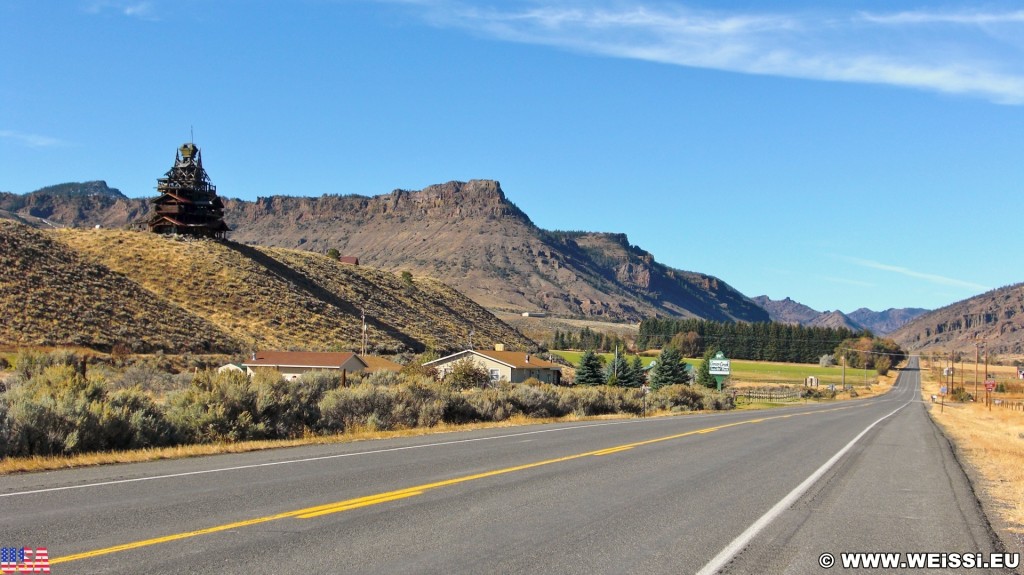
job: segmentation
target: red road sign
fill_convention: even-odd
[[[985,381],[985,390],[989,392],[991,392],[995,390],[996,386],[996,382],[991,380],[987,380],[989,381]]]

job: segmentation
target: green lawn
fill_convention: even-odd
[[[807,376],[817,376],[820,384],[837,384],[842,382],[843,370],[842,366],[822,367],[815,364],[787,364],[738,360],[731,360],[732,380],[737,384],[758,383],[772,384],[795,383],[802,384]],[[846,368],[846,383],[856,385],[865,382],[874,382],[878,375],[872,370]],[[555,354],[561,356],[575,366],[579,364],[583,352],[551,350]],[[695,370],[699,369],[701,359],[687,358],[686,362],[694,365]],[[613,359],[614,354],[598,354],[607,363]],[[641,357],[643,365],[646,366],[657,357]],[[624,356],[631,361],[633,356]]]
[[[575,366],[577,367],[583,354],[583,352],[573,351],[565,351],[553,350],[550,352],[561,357]],[[598,354],[606,364],[611,362],[614,358],[614,353],[600,353]],[[641,357],[642,365],[647,366],[651,361],[655,361],[656,357]],[[627,360],[632,361],[633,355],[623,355]]]

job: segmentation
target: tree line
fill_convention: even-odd
[[[835,353],[842,342],[856,339],[863,334],[844,328],[809,327],[775,322],[743,323],[733,323],[696,319],[649,318],[641,321],[636,342],[637,349],[675,347],[688,357],[699,357],[711,348],[719,348],[728,358],[793,363],[816,363],[824,355]]]
[[[550,349],[565,350],[592,350],[602,352],[612,352],[618,349],[624,350],[629,347],[629,342],[624,338],[614,333],[603,333],[592,330],[588,327],[583,327],[579,332],[561,331],[556,329],[552,338],[546,347]]]

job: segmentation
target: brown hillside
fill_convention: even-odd
[[[41,231],[4,219],[0,224],[0,309],[4,320],[0,324],[0,344],[15,346],[83,346],[105,351],[120,343],[137,352],[160,350],[171,352],[226,353],[238,348],[238,342],[209,322],[161,299],[129,279],[89,260]],[[120,249],[119,245],[113,244],[110,249]]]
[[[893,338],[906,349],[913,351],[957,351],[974,353],[976,343],[982,343],[990,353],[1018,355],[1024,354],[1024,282],[992,291],[931,312],[917,318],[892,334]]]
[[[242,343],[242,349],[261,348],[328,350],[358,350],[361,337],[361,310],[366,310],[370,351],[390,352],[406,350],[419,351],[429,346],[451,351],[466,345],[471,330],[475,330],[474,345],[489,345],[500,342],[519,348],[530,348],[533,343],[457,292],[429,280],[416,280],[410,285],[394,274],[365,267],[341,264],[319,254],[276,248],[258,248],[232,242],[176,239],[143,232],[97,229],[89,230],[57,230],[49,233],[79,252],[137,282],[161,298],[201,316]]]
[[[543,310],[555,315],[617,321],[635,321],[647,316],[696,317],[717,320],[768,321],[767,313],[729,285],[711,276],[673,269],[656,262],[651,254],[629,244],[624,234],[550,232],[537,228],[521,210],[507,200],[497,181],[476,180],[435,185],[419,191],[398,190],[375,197],[326,195],[318,198],[283,196],[261,198],[254,202],[226,199],[226,221],[233,231],[228,238],[242,243],[299,249],[322,253],[333,247],[374,267],[392,271],[406,271],[444,281],[487,308],[514,312]],[[123,227],[146,216],[150,207],[145,199],[129,199],[100,181],[81,184],[63,184],[24,195],[0,194],[0,209],[43,227],[38,218],[69,227]]]
[[[227,201],[227,221],[234,229],[232,239],[247,243],[291,247],[321,252],[334,248],[376,267],[396,271],[405,270],[438,279],[452,285],[485,307],[506,311],[545,311],[559,315],[634,321],[652,315],[732,320],[767,321],[767,313],[718,278],[671,269],[655,262],[652,255],[630,245],[623,234],[547,232],[536,227],[523,212],[506,199],[497,181],[476,180],[431,186],[420,191],[398,190],[383,196],[270,197],[251,202]]]

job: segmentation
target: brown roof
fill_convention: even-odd
[[[547,361],[536,355],[524,352],[513,351],[475,350],[476,353],[506,364],[518,369],[534,369],[538,368],[557,369],[561,370],[561,366]]]
[[[367,366],[365,371],[372,372],[384,370],[391,371],[400,371],[403,367],[402,365],[378,356],[360,355],[359,357]]]
[[[486,357],[509,366],[515,369],[544,369],[561,370],[561,366],[545,360],[534,354],[529,354],[525,352],[507,351],[479,350],[466,350],[424,363],[424,367],[445,362],[457,357],[469,354],[474,354]]]
[[[351,352],[293,352],[271,351],[260,351],[255,354],[255,359],[251,358],[242,364],[255,367],[264,366],[276,366],[326,368],[339,368],[345,363],[354,357],[365,366],[367,363]]]

